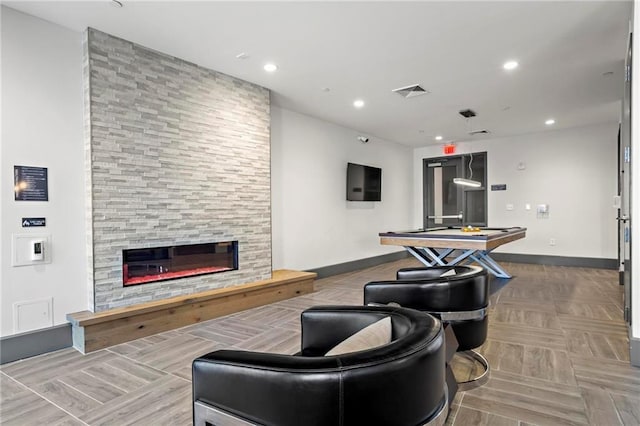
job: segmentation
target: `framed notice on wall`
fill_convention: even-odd
[[[48,169],[43,167],[21,166],[14,166],[14,192],[16,201],[48,201]]]

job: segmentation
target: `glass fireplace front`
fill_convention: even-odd
[[[180,278],[199,275],[216,273],[238,269],[238,241],[233,241],[161,247],[151,248],[123,250],[123,286],[127,286]]]

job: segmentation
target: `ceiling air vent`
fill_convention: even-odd
[[[476,115],[475,111],[474,111],[470,109],[467,109],[459,111],[459,114],[468,119],[468,118],[475,117]]]
[[[481,129],[483,130],[479,130],[469,131],[468,134],[471,135],[475,135],[490,134],[490,131],[489,131],[485,129]]]
[[[429,92],[417,84],[412,85],[392,90],[393,92],[397,93],[403,97],[408,98],[426,94],[430,93]]]

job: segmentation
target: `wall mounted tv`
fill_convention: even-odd
[[[357,164],[352,163],[348,163],[347,170],[347,193],[346,197],[348,201],[381,201],[382,171],[380,168]]]

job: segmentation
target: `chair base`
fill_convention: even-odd
[[[477,352],[473,350],[469,350],[465,351],[461,351],[457,353],[471,360],[472,362],[480,364],[483,368],[484,371],[478,376],[466,381],[457,382],[458,386],[458,390],[462,391],[466,391],[474,389],[483,385],[489,380],[490,374],[490,368],[488,360],[484,356]]]
[[[197,400],[194,404],[194,413],[193,426],[205,426],[209,425],[218,426],[261,426],[259,425],[248,421],[219,409],[203,403]]]
[[[260,426],[260,424],[250,422],[247,420],[236,416],[218,408],[209,405],[199,401],[194,401],[194,413],[193,426],[206,426],[210,425],[217,426]],[[444,426],[448,417],[450,405],[447,386],[445,383],[444,390],[444,396],[442,404],[439,409],[428,422],[421,426]]]

